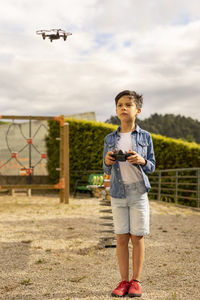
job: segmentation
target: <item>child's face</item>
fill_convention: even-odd
[[[119,99],[117,104],[116,111],[118,117],[123,123],[123,121],[127,122],[130,121],[134,121],[137,115],[141,112],[141,108],[137,108],[135,103],[134,100],[135,99],[130,99],[129,96],[125,95]]]

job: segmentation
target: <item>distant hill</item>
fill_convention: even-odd
[[[159,134],[161,135],[178,139],[179,138],[186,141],[200,143],[200,122],[189,117],[185,117],[180,115],[167,114],[163,115],[155,113],[150,116],[150,117],[143,120],[137,119],[136,123],[142,128],[152,133]],[[106,123],[116,124],[120,124],[120,122],[117,116],[111,116],[110,119],[106,120]]]

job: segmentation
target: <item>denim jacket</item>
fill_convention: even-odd
[[[143,177],[144,183],[148,193],[151,188],[147,173],[152,173],[155,169],[155,159],[152,138],[150,133],[142,129],[136,124],[136,129],[131,133],[134,151],[136,152],[146,160],[146,166],[141,165],[137,165],[141,172]],[[119,128],[106,136],[104,141],[103,164],[103,169],[105,173],[111,175],[110,190],[111,197],[118,198],[125,198],[125,188],[122,179],[120,171],[119,162],[117,161],[111,166],[105,165],[105,157],[108,151],[112,151],[117,147],[117,143],[120,138],[119,132],[121,127],[117,127]]]

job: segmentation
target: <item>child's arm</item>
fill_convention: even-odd
[[[144,158],[136,152],[131,150],[130,149],[128,153],[132,153],[133,155],[130,156],[126,159],[132,164],[142,165],[140,166],[143,168],[144,173],[152,173],[155,169],[155,161],[153,145],[152,139],[150,134],[147,148],[147,158]]]
[[[106,174],[110,175],[111,173],[112,166],[115,162],[115,159],[110,155],[114,153],[112,151],[108,151],[108,145],[106,141],[106,138],[104,141],[103,161],[103,169]]]
[[[151,173],[155,171],[155,157],[154,152],[153,143],[151,135],[149,135],[149,142],[147,148],[147,155],[146,164],[144,165],[142,165],[143,171],[146,173]]]

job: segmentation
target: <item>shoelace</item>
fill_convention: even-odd
[[[118,288],[119,288],[123,286],[128,284],[128,282],[124,281],[123,281],[119,283]]]
[[[132,281],[131,279],[130,285],[132,285],[136,288],[138,288],[137,283],[140,287],[141,285],[142,284],[138,281]]]

